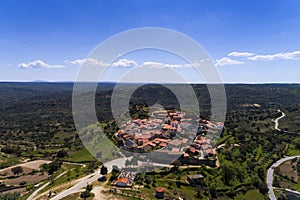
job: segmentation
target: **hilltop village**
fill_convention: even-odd
[[[193,119],[185,116],[185,114],[178,111],[165,111],[157,110],[159,111],[154,111],[149,119],[133,119],[121,127],[121,129],[116,132],[114,136],[114,140],[117,141],[119,147],[121,147],[127,150],[133,150],[136,152],[150,152],[154,150],[165,150],[172,154],[180,154],[180,162],[183,164],[190,164],[199,165],[204,164],[212,167],[216,167],[217,156],[210,139],[205,135],[209,132],[212,134],[217,133],[222,126],[222,124],[214,124],[209,121],[201,118],[197,123],[199,122],[199,127],[193,127]]]

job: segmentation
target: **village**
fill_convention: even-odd
[[[179,111],[173,111],[157,110],[152,112],[150,119],[133,119],[125,124],[114,134],[113,139],[117,142],[119,147],[129,151],[144,153],[155,151],[165,152],[169,155],[175,155],[179,158],[178,161],[183,165],[192,165],[196,166],[205,165],[211,167],[216,167],[217,159],[216,151],[211,143],[211,138],[206,137],[207,131],[212,134],[217,133],[218,130],[222,128],[222,124],[214,124],[207,120],[203,119],[198,120],[199,127],[193,127],[193,119],[187,116],[183,113]],[[124,170],[116,180],[114,185],[119,186],[130,186],[134,180],[135,174],[131,172],[126,173]],[[155,162],[156,161],[147,159],[147,163]]]
[[[177,111],[162,111],[158,110],[153,112],[151,117],[148,119],[133,119],[125,124],[121,129],[116,132],[114,136],[118,142],[118,146],[128,150],[136,149],[139,152],[150,152],[154,150],[166,150],[170,153],[176,153],[181,155],[180,160],[184,164],[196,164],[194,165],[206,164],[215,167],[215,163],[217,159],[216,153],[210,139],[206,137],[207,132],[217,133],[218,129],[221,129],[222,124],[214,124],[207,120],[203,119],[199,119],[199,126],[196,131],[194,126],[193,128],[192,118],[186,118],[184,113]],[[197,132],[196,136],[192,131]]]

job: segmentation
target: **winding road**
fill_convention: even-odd
[[[299,156],[292,156],[283,158],[277,161],[268,169],[267,174],[267,186],[269,191],[268,192],[269,198],[272,200],[276,200],[276,197],[274,193],[273,186],[273,178],[274,170],[275,168],[280,166],[283,163],[289,160],[296,158],[300,158],[300,154]],[[275,129],[279,131],[281,131],[282,130],[278,128],[279,124],[278,122],[281,118],[285,117],[285,115],[282,111],[278,110],[279,113],[280,111],[282,115],[274,120],[275,124]]]
[[[278,122],[281,118],[285,117],[285,115],[282,111],[278,110],[279,113],[280,111],[282,115],[274,120],[275,125],[275,129],[279,131],[280,131],[282,130],[278,128],[279,124]]]
[[[60,193],[51,199],[52,200],[58,200],[63,198],[69,195],[77,192],[88,184],[89,184],[95,181],[102,176],[99,172],[98,170],[95,172],[85,177],[81,178],[81,179],[78,183],[66,190]],[[267,174],[267,181],[266,179],[268,190],[268,194],[270,199],[272,200],[276,200],[276,197],[274,193],[273,186],[273,179],[274,169],[279,166],[283,163],[294,158],[300,158],[300,154],[299,156],[295,156],[287,157],[281,159],[276,162],[268,169]],[[109,174],[112,170],[112,166],[115,165],[119,167],[124,167],[125,165],[126,157],[123,157],[118,159],[110,161],[104,164],[108,169]],[[286,116],[285,115],[282,111],[278,110],[282,115],[274,120],[273,121],[275,124],[275,129],[279,131],[282,131],[279,127],[279,120]],[[46,184],[40,188],[33,193],[28,199],[32,200],[34,196],[41,190],[48,185]]]
[[[268,169],[267,174],[267,185],[269,190],[268,194],[270,199],[272,200],[276,200],[276,197],[274,193],[273,186],[272,187],[273,183],[273,176],[274,170],[275,168],[280,166],[283,163],[289,160],[296,158],[300,158],[300,154],[299,156],[295,156],[287,157],[284,158],[279,160],[276,162]]]
[[[94,173],[82,178],[78,183],[66,190],[60,193],[51,199],[52,200],[58,200],[63,198],[69,195],[77,192],[81,189],[85,187],[86,187],[86,185],[96,181],[98,181],[96,180],[102,176],[98,170],[97,169]],[[121,168],[121,167],[125,167],[125,161],[129,158],[123,157],[122,158],[116,159],[108,162],[104,164],[107,168],[109,174],[112,170],[112,167],[115,165]]]
[[[28,200],[33,200],[38,193],[50,184],[50,182],[47,182],[47,183],[35,190],[27,199]],[[56,179],[60,178],[62,176],[67,173],[66,171],[62,173],[57,176]]]

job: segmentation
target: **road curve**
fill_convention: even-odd
[[[296,158],[300,158],[300,154],[299,156],[295,156],[287,157],[281,159],[277,161],[268,169],[267,174],[267,186],[269,190],[268,194],[270,199],[272,200],[276,200],[276,197],[274,193],[273,186],[273,176],[274,170],[275,168],[280,166],[283,163],[289,160]]]
[[[86,185],[96,181],[98,181],[96,180],[102,176],[97,169],[96,172],[85,177],[80,180],[80,182],[79,182],[70,188],[60,193],[51,199],[52,200],[58,200],[63,198],[69,195],[77,192],[81,189],[85,187],[86,187]],[[121,168],[121,167],[125,167],[125,161],[129,158],[123,157],[122,158],[116,159],[108,162],[103,165],[108,168],[108,172],[109,174],[112,170],[112,166],[116,165],[117,166]]]
[[[279,131],[280,131],[282,130],[278,128],[279,124],[278,122],[281,118],[285,117],[285,115],[282,111],[278,110],[279,113],[280,111],[282,115],[274,120],[275,125],[275,129]]]
[[[38,193],[39,192],[49,185],[50,183],[51,182],[47,182],[47,183],[35,190],[27,199],[27,200],[31,200],[35,199],[35,197]],[[67,173],[66,171],[62,173],[57,176],[56,179],[60,178],[62,176]]]
[[[300,154],[299,156],[292,156],[283,158],[279,160],[272,164],[272,165],[267,171],[267,186],[269,191],[268,192],[269,198],[272,200],[276,200],[276,196],[275,196],[273,188],[273,178],[274,170],[275,168],[280,166],[283,163],[289,160],[296,158],[300,158]],[[282,115],[274,120],[275,124],[275,129],[279,131],[281,131],[282,130],[278,128],[279,124],[278,122],[281,118],[285,117],[285,115],[282,111],[278,110],[279,113],[280,111]]]

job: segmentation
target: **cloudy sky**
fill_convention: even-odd
[[[37,80],[60,81],[74,81],[80,67],[91,50],[101,42],[113,35],[129,29],[144,27],[162,27],[176,30],[189,36],[202,45],[217,67],[224,82],[260,83],[269,82],[300,82],[300,1],[285,0],[260,1],[256,0],[246,1],[234,0],[230,1],[224,0],[192,0],[175,0],[171,2],[167,0],[122,0],[93,1],[65,0],[25,0],[1,0],[0,8],[0,81],[26,81]],[[161,52],[142,51],[123,56],[112,65],[111,74],[118,74],[135,67],[154,65],[161,68],[177,68],[181,73],[192,74],[191,67],[180,59]],[[110,74],[106,78],[110,80]],[[111,76],[112,82],[115,77]]]

